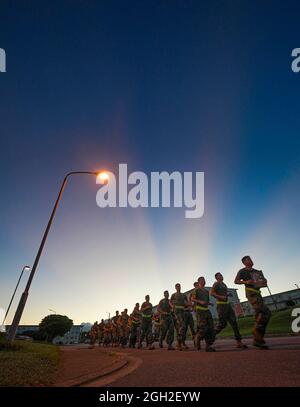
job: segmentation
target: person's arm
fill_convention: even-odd
[[[262,288],[267,287],[267,280],[264,276],[263,272],[261,271],[260,271],[261,273],[261,277],[262,277],[257,283],[256,281],[256,285],[258,288]]]
[[[215,286],[214,284],[210,291],[210,295],[217,299],[218,300],[222,301],[226,301],[227,300],[227,296],[218,295],[216,292],[215,287]]]
[[[195,298],[192,300],[198,304],[205,306],[208,305],[207,301],[203,300],[199,300]]]
[[[254,281],[250,279],[251,280],[245,280],[240,277],[240,271],[239,271],[234,281],[235,284],[240,285],[245,285],[245,284],[249,285],[253,285],[254,283]]]
[[[153,307],[149,304],[145,303],[143,303],[141,307],[141,310],[142,312],[150,308],[151,307]]]

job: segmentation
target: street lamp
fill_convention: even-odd
[[[30,287],[40,259],[47,237],[55,215],[57,209],[64,190],[68,179],[71,175],[75,175],[84,174],[93,175],[100,178],[104,184],[104,182],[108,181],[108,174],[104,171],[100,172],[78,171],[74,171],[68,173],[64,178],[52,211],[41,242],[29,277],[24,291],[22,295],[11,326],[9,330],[7,339],[10,343],[14,340],[19,323],[22,316],[23,311],[25,307],[29,292]]]
[[[54,310],[50,309],[48,309],[48,311],[53,312],[56,316],[57,312]]]
[[[9,304],[4,318],[2,324],[3,326],[10,309],[10,308],[14,298],[20,282],[22,277],[25,270],[30,270],[30,267],[28,266],[24,266],[19,277],[17,284],[15,288]]]

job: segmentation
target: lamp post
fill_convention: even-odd
[[[20,282],[22,277],[25,270],[30,270],[30,267],[28,266],[24,266],[22,270],[17,283],[12,296],[6,312],[5,316],[3,320],[2,325],[4,325],[4,323],[8,314],[12,303],[14,298]]]
[[[74,171],[68,173],[64,178],[52,211],[41,242],[29,277],[24,291],[22,295],[17,309],[11,326],[9,330],[7,340],[11,343],[14,339],[16,334],[17,328],[21,319],[23,311],[25,307],[29,292],[30,287],[40,259],[46,240],[54,218],[57,209],[60,201],[68,179],[72,175],[87,174],[97,176],[102,174],[106,174],[106,176],[101,178],[107,180],[109,176],[105,173],[103,173],[84,171]]]

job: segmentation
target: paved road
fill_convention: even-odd
[[[216,353],[206,353],[202,351],[198,352],[193,349],[186,351],[168,351],[164,349],[157,349],[153,351],[132,349],[117,350],[134,357],[142,359],[142,364],[135,370],[129,374],[110,383],[107,387],[126,386],[197,386],[201,387],[210,386],[300,386],[300,337],[286,337],[282,338],[268,338],[269,350],[259,350],[251,347],[247,350],[240,350],[235,348],[235,342],[231,340],[220,340],[215,343]],[[245,340],[246,344],[251,344],[251,340]]]

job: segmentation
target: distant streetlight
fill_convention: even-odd
[[[28,266],[24,266],[19,277],[17,284],[15,288],[9,304],[3,321],[2,324],[3,326],[10,309],[10,308],[14,298],[18,287],[22,277],[25,270],[30,270],[30,267]]]
[[[299,286],[297,285],[299,284],[295,284],[296,287],[298,287],[296,288],[300,290]]]
[[[53,312],[56,316],[57,312],[54,310],[50,309],[48,309],[48,311]]]
[[[11,326],[9,330],[7,339],[10,343],[14,340],[18,326],[22,316],[23,311],[25,307],[29,292],[30,287],[40,259],[47,237],[55,215],[57,209],[64,190],[68,179],[72,175],[85,174],[92,175],[97,177],[99,176],[102,181],[107,181],[109,177],[105,171],[100,172],[78,171],[74,171],[67,174],[64,178],[52,211],[41,242],[38,251],[26,286],[24,291],[22,295],[17,309]]]

